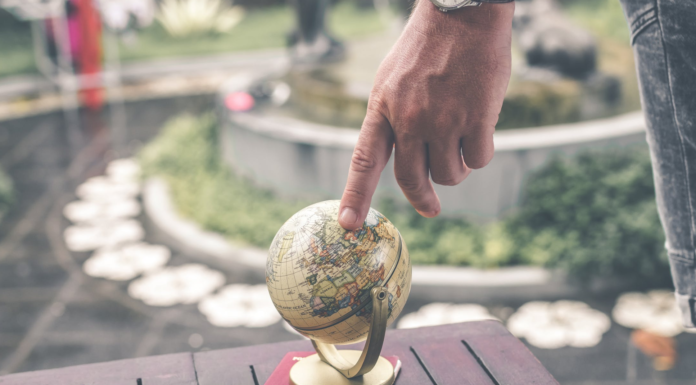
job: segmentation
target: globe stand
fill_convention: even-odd
[[[389,314],[388,307],[388,293],[386,287],[376,287],[371,289],[372,307],[372,318],[365,346],[362,352],[355,350],[337,350],[333,344],[311,341],[318,354],[306,357],[293,366],[290,372],[290,380],[292,385],[323,385],[327,384],[338,385],[392,385],[395,379],[394,368],[391,363],[380,355],[386,332],[387,322]]]

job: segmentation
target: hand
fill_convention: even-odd
[[[379,68],[369,100],[367,113],[353,155],[347,182],[340,205],[339,224],[349,230],[359,228],[365,220],[380,175],[395,148],[395,176],[405,196],[416,210],[425,217],[436,217],[440,211],[440,203],[429,177],[437,184],[452,186],[461,183],[473,169],[484,167],[494,157],[493,134],[510,76],[511,60],[511,31],[514,3],[498,4],[483,4],[479,7],[469,7],[443,14],[429,1],[421,0],[414,10],[410,20],[400,38]]]

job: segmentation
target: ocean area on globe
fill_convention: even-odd
[[[411,263],[405,243],[395,226],[378,211],[371,208],[362,227],[352,231],[344,230],[337,222],[340,201],[325,201],[310,206],[293,215],[278,231],[270,247],[266,267],[266,280],[270,295],[276,308],[287,322],[300,333],[313,340],[331,344],[345,344],[357,342],[366,338],[369,328],[372,309],[370,291],[374,287],[385,287],[388,292],[389,324],[398,317],[409,294],[411,282]]]

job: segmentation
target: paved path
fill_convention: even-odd
[[[132,62],[123,64],[121,70],[121,78],[123,83],[130,84],[140,82],[148,82],[156,78],[160,78],[189,76],[196,77],[205,73],[217,73],[231,71],[245,70],[259,66],[259,64],[270,63],[277,65],[285,63],[284,49],[271,49],[254,51],[191,57],[179,57]],[[55,89],[51,82],[42,75],[24,75],[0,78],[0,100],[21,97],[51,91]]]
[[[192,344],[207,349],[297,339],[279,324],[262,330],[226,329],[214,327],[191,305],[163,309],[150,307],[128,296],[124,284],[88,277],[82,271],[81,265],[88,254],[68,252],[63,241],[62,231],[68,224],[62,213],[63,206],[73,200],[76,185],[87,177],[101,174],[110,155],[107,129],[97,123],[87,125],[86,133],[82,136],[86,143],[73,149],[68,145],[60,113],[0,123],[0,163],[16,183],[17,202],[0,224],[0,373],[23,371],[190,350]],[[210,96],[168,101],[146,102],[128,106],[131,147],[136,147],[153,136],[168,116],[185,111],[198,112],[208,108],[211,102]],[[226,272],[228,282],[244,282],[251,279],[232,272]],[[171,264],[180,264],[192,260],[174,250]],[[151,241],[157,242],[157,235],[146,231]]]

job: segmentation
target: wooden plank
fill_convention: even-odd
[[[313,349],[309,341],[293,341],[276,344],[270,344],[231,349],[194,353],[194,361],[200,385],[255,385],[251,367],[253,366],[258,384],[263,385],[285,354],[290,351],[308,351]]]
[[[136,379],[136,385],[198,385],[197,379],[187,377],[189,376],[175,375],[160,375],[160,376],[145,378],[141,378],[139,384],[138,384]]]
[[[496,385],[491,379],[487,372],[471,354],[461,342],[457,340],[448,339],[443,341],[429,342],[421,342],[412,346],[412,350],[418,357],[425,368],[429,373],[434,383],[438,385]]]
[[[310,341],[294,341],[277,344],[261,345],[242,348],[203,352],[194,354],[194,360],[200,385],[232,384],[237,385],[254,385],[250,368],[253,364],[259,385],[263,385],[285,354],[290,351],[313,351]],[[400,334],[413,335],[413,336],[421,334],[410,330],[389,330],[382,353],[382,355],[397,355],[403,363],[396,385],[418,385],[429,384],[430,380],[411,351],[408,338],[401,338]],[[362,349],[363,343],[350,345],[340,346],[339,349]]]
[[[409,338],[414,341],[429,340],[458,339],[465,339],[469,337],[477,337],[498,336],[511,335],[503,325],[499,321],[491,320],[486,321],[468,322],[420,328],[415,329],[399,330],[399,332],[409,332]]]
[[[15,374],[0,377],[1,385],[103,385],[136,385],[139,377],[143,385],[157,385],[161,384],[182,385],[196,385],[196,378],[191,353],[176,354],[116,361],[111,362],[76,366],[65,368]]]
[[[148,362],[144,359],[136,359],[132,367],[133,373],[137,374],[137,378],[141,379],[142,385],[197,385],[196,374],[194,366],[192,353],[179,353],[181,354],[166,355],[162,356],[148,357],[154,359],[152,362]]]
[[[308,341],[307,343],[297,347],[297,349],[277,350],[273,349],[267,353],[263,360],[256,361],[253,365],[258,381],[259,385],[263,385],[268,379],[287,352],[292,351],[315,351]]]
[[[428,385],[433,383],[411,348],[413,346],[418,350],[419,346],[432,343],[440,343],[450,341],[458,341],[462,338],[474,335],[492,335],[509,334],[505,328],[498,322],[492,321],[484,321],[427,327],[414,329],[392,330],[388,331],[382,355],[398,355],[402,363],[402,368],[396,383],[398,385]]]
[[[475,336],[469,337],[463,340],[496,380],[500,385],[526,385],[530,384],[541,385],[558,385],[558,383],[521,341],[507,332],[507,335],[493,336]]]
[[[497,385],[558,384],[524,345],[507,331],[503,325],[495,321],[484,321],[413,329],[388,331],[382,355],[397,355],[403,363],[396,385],[441,385],[456,384]],[[263,385],[285,354],[290,351],[312,351],[311,343],[307,340],[196,353],[185,353],[78,366],[68,368],[17,374],[0,377],[0,385],[92,385],[137,385],[137,378],[144,385]],[[363,343],[339,348],[362,349]]]
[[[237,354],[237,351],[243,349],[225,349],[198,353],[194,354],[194,360],[198,377],[199,385],[213,385],[217,384],[236,385],[255,385],[249,361],[244,357]]]
[[[102,381],[92,380],[84,382],[76,382],[71,379],[68,383],[62,378],[56,378],[48,376],[38,376],[34,375],[22,376],[12,376],[15,378],[4,379],[6,378],[0,378],[0,384],[5,385],[73,385],[77,384],[82,385],[138,385],[134,380],[108,380]],[[32,374],[37,372],[28,372]]]
[[[382,355],[389,356],[398,356],[402,364],[400,372],[398,375],[396,384],[401,385],[430,385],[432,382],[425,371],[420,364],[417,358],[410,349],[411,345],[410,338],[400,334],[411,335],[410,331],[402,330],[404,331],[391,331],[386,335],[388,336],[382,351]]]

